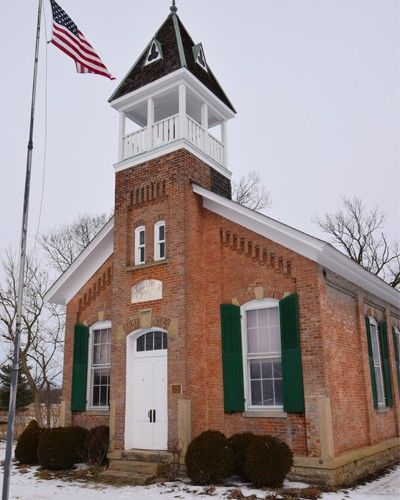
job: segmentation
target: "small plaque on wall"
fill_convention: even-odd
[[[150,280],[144,280],[137,283],[132,287],[131,294],[131,303],[139,303],[157,300],[161,300],[163,297],[163,285],[162,281],[152,279]]]
[[[174,395],[181,395],[182,393],[182,385],[180,384],[171,384],[171,394]]]

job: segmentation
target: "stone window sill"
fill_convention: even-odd
[[[277,410],[248,410],[243,413],[242,416],[246,418],[279,418],[284,419],[282,418],[287,418],[288,414],[286,412]]]
[[[88,409],[83,413],[88,416],[109,416],[110,412],[108,409]]]
[[[384,407],[376,409],[376,412],[379,413],[387,413],[391,411],[393,409],[390,407]]]
[[[134,265],[135,264],[126,266],[126,270],[127,272],[141,269],[146,269],[152,267],[168,264],[169,260],[167,259],[166,259],[158,261],[154,261],[142,264]]]

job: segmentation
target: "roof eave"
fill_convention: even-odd
[[[89,244],[81,253],[70,266],[55,282],[46,293],[44,297],[44,301],[60,305],[66,305],[69,301],[82,287],[86,282],[101,266],[113,253],[113,239],[114,217],[112,217]]]
[[[296,252],[328,269],[358,286],[389,303],[393,306],[399,308],[400,304],[400,293],[382,280],[368,271],[326,242],[284,224],[260,213],[249,209],[199,186],[193,183],[193,191],[203,197],[203,206],[209,210],[233,221]]]
[[[161,90],[172,87],[182,82],[186,83],[193,91],[207,99],[210,104],[224,119],[228,120],[235,117],[236,113],[202,83],[186,68],[181,68],[168,74],[161,78],[143,86],[110,102],[111,106],[118,111],[125,111],[131,107],[156,94]]]

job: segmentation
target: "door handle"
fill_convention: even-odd
[[[148,415],[150,423],[152,423],[152,410],[149,410],[148,413]]]
[[[157,410],[153,409],[153,423],[157,422],[156,421],[156,411]]]

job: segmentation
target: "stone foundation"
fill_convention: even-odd
[[[294,457],[294,466],[288,477],[292,480],[304,481],[309,483],[335,487],[340,486],[350,485],[362,479],[391,465],[400,463],[400,438],[392,438],[371,446],[361,448],[347,452],[330,459],[299,457]]]

